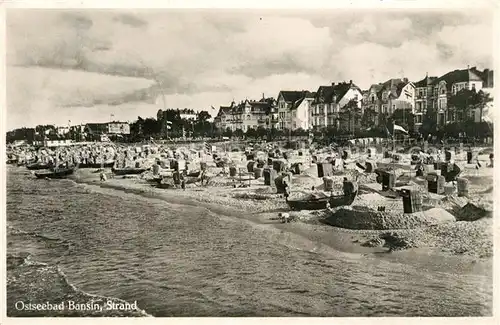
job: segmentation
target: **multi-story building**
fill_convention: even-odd
[[[125,122],[124,122],[112,121],[114,122],[109,122],[107,125],[107,133],[110,134],[119,134],[126,135],[130,134],[130,127],[129,123]]]
[[[475,67],[469,68],[465,69],[457,69],[447,73],[440,77],[427,77],[416,83],[416,101],[415,106],[416,126],[421,125],[423,121],[423,117],[426,113],[428,108],[436,109],[436,121],[439,128],[448,123],[456,122],[461,117],[457,116],[456,110],[448,105],[449,99],[463,89],[476,90],[485,90],[493,88],[493,71],[487,69],[482,72]],[[471,110],[472,115],[478,115],[478,112]],[[479,120],[482,118],[478,117],[475,119]]]
[[[106,134],[108,130],[107,123],[87,123],[85,126],[85,133],[93,135],[97,135]]]
[[[391,79],[387,81],[382,84],[382,88],[380,92],[381,100],[380,113],[390,116],[397,110],[412,110],[414,106],[415,88],[414,83],[409,82],[407,78],[401,79]]]
[[[272,110],[276,104],[274,98],[263,98],[259,101],[251,100],[245,100],[236,105],[233,101],[230,106],[221,106],[219,111],[214,120],[215,124],[218,129],[225,130],[228,128],[234,131],[239,129],[245,132],[251,129],[256,129],[260,126],[266,128],[270,128],[273,124],[278,122],[276,115],[278,114]]]
[[[415,83],[415,107],[414,111],[415,119],[415,125],[417,128],[421,126],[423,122],[423,118],[427,111],[428,106],[431,108],[436,107],[436,102],[434,94],[434,84],[438,77],[425,75],[427,76],[419,81]]]
[[[57,135],[63,136],[69,133],[70,131],[70,126],[58,126],[56,129]]]
[[[309,123],[312,128],[315,129],[326,127],[340,128],[340,116],[344,107],[351,101],[357,101],[357,106],[360,110],[363,95],[360,88],[354,84],[351,79],[350,83],[344,82],[336,84],[334,83],[328,86],[320,86],[317,91],[314,99],[311,104]]]
[[[363,114],[367,114],[368,120],[377,125],[379,124],[379,118],[378,118],[380,111],[382,102],[381,99],[381,93],[383,86],[382,84],[372,84],[368,90],[363,92],[362,106]]]
[[[309,113],[315,94],[305,90],[300,91],[280,91],[277,98],[277,123],[273,124],[273,126],[279,129],[284,129],[295,130],[301,128],[305,130],[309,129]],[[274,116],[274,121],[276,121],[276,116]]]
[[[383,83],[375,84],[371,85],[369,89],[363,94],[362,107],[363,113],[369,114],[369,119],[376,125],[380,124],[384,119],[393,115],[396,111],[401,110],[408,111],[413,113],[415,104],[415,85],[406,78],[396,79],[390,79]]]
[[[183,110],[179,110],[180,115],[181,119],[191,120],[195,120],[197,117],[197,115],[195,111],[191,109],[181,109]]]

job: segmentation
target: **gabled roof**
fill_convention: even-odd
[[[343,98],[346,93],[351,89],[357,89],[361,94],[361,89],[357,86],[351,82],[347,83],[347,82],[337,84],[333,84],[330,86],[320,86],[317,91],[315,96],[314,103],[324,103],[326,104],[333,103],[334,100],[339,101]]]
[[[368,92],[374,91],[378,94],[383,88],[383,84],[379,84],[381,83],[377,84],[372,84],[368,90]]]
[[[231,110],[231,107],[229,106],[220,106],[220,108],[218,114],[219,115],[225,114],[229,114]]]
[[[389,96],[388,97],[394,98],[398,98],[400,95],[403,88],[410,83],[406,78],[400,79],[396,78],[394,79],[390,79],[387,81],[381,84],[379,84],[381,87],[378,93],[379,98],[382,98],[382,94],[385,92],[389,92]]]
[[[268,112],[274,104],[274,98],[263,98],[258,101],[245,99],[238,104],[234,103],[234,100],[231,104],[231,106],[220,106],[219,113],[218,111],[217,117],[220,117],[221,115],[240,114],[245,111],[245,106],[248,105],[251,107],[251,111],[254,112],[257,110],[261,111]]]
[[[303,97],[303,91],[285,91],[281,90],[278,96],[278,99],[280,94],[286,103],[293,103],[297,101]]]
[[[451,89],[453,84],[462,82],[477,81],[483,81],[483,79],[480,75],[481,73],[474,67],[470,69],[456,70],[447,73],[436,80],[436,83],[443,81],[445,82],[448,89]]]
[[[438,78],[439,77],[431,76],[432,77],[427,76],[426,77],[419,81],[415,83],[415,87],[419,88],[422,87],[426,87],[434,83]]]
[[[316,93],[305,90],[297,91],[283,91],[283,90],[279,92],[278,99],[281,96],[285,102],[291,105],[290,108],[291,109],[297,108],[303,101],[305,98],[313,99]]]

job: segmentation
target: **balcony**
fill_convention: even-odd
[[[325,112],[324,114],[324,111],[314,112],[314,110],[311,114],[311,116],[324,116]]]

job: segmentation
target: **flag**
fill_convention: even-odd
[[[172,122],[167,120],[166,123],[168,125],[172,125]]]
[[[408,132],[402,127],[398,125],[394,124],[394,131],[398,131],[408,134]]]

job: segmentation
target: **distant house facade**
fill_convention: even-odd
[[[309,113],[311,109],[311,105],[314,99],[314,93],[305,90],[301,91],[280,91],[277,98],[277,122],[274,127],[282,130],[284,129],[295,130],[300,128],[305,130],[309,129]]]
[[[247,100],[243,101],[238,104],[232,102],[230,106],[221,106],[217,115],[213,121],[218,129],[225,130],[229,128],[233,132],[239,129],[246,133],[250,129],[256,129],[260,127],[266,128],[270,128],[275,121],[271,117],[273,112],[272,109],[276,104],[273,98],[263,98],[259,101],[251,100]]]
[[[436,103],[434,93],[434,84],[438,77],[425,75],[427,76],[419,81],[415,83],[415,107],[414,111],[415,119],[415,126],[420,127],[423,122],[423,118],[427,112],[427,109],[436,107]]]
[[[196,112],[194,110],[190,109],[181,109],[180,111],[179,109],[180,117],[181,119],[192,120],[196,120],[197,116]]]
[[[352,80],[348,83],[344,82],[337,84],[333,83],[329,86],[320,86],[317,91],[311,104],[310,115],[309,119],[311,128],[318,129],[328,127],[340,128],[341,120],[341,114],[343,113],[343,109],[349,102],[354,101],[356,102],[356,106],[361,110],[361,106],[363,95],[360,88],[354,84],[353,85]]]
[[[368,90],[363,93],[362,106],[363,114],[367,114],[367,120],[375,125],[378,125],[379,119],[378,117],[380,113],[382,103],[380,93],[382,89],[382,84],[372,84]]]
[[[56,129],[56,131],[57,135],[62,136],[63,136],[69,133],[70,131],[70,126],[58,126]]]
[[[87,123],[85,126],[85,133],[94,135],[98,135],[105,134],[108,132],[108,128],[107,123]]]
[[[107,125],[107,133],[110,134],[115,134],[126,135],[130,134],[130,127],[129,123],[125,122],[124,122],[112,121],[114,122],[109,122]]]

